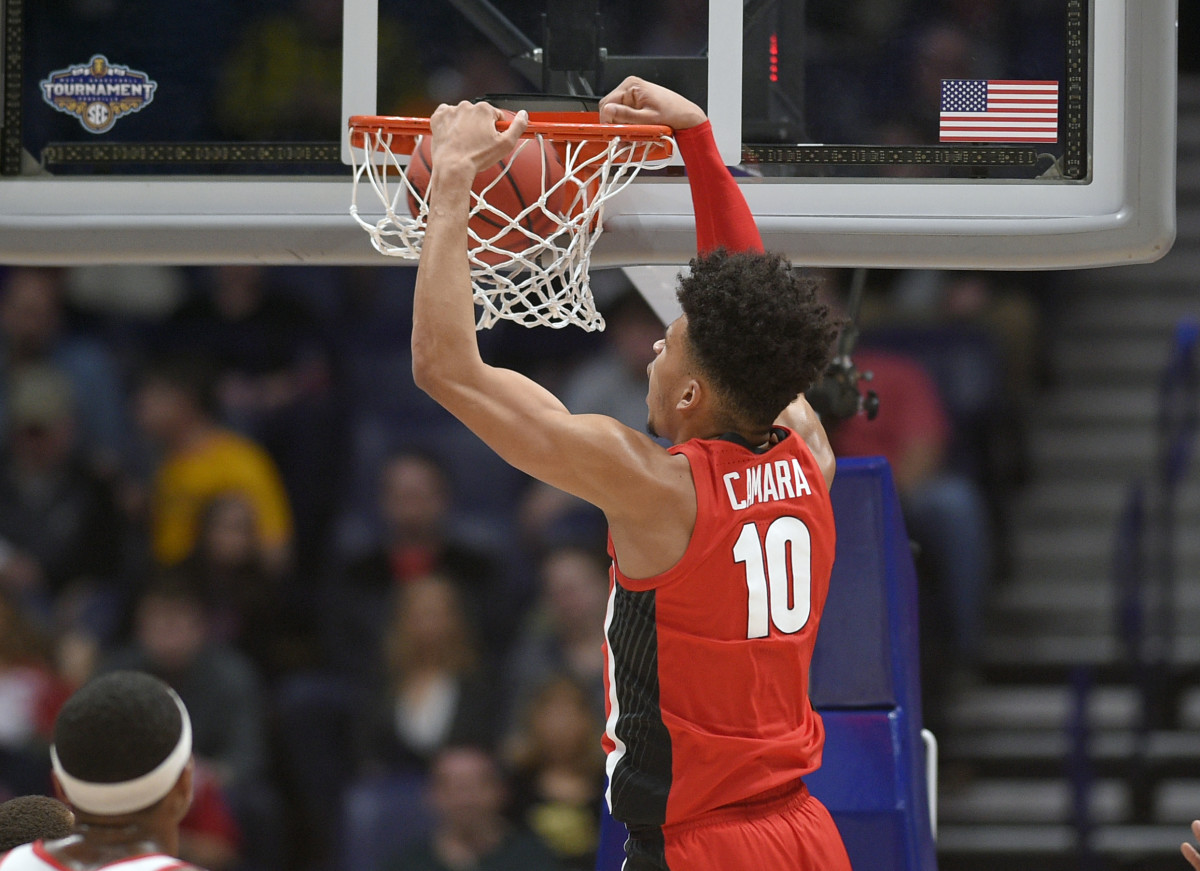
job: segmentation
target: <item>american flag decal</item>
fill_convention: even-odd
[[[949,79],[941,81],[940,142],[1018,142],[1051,143],[1058,141],[1058,117],[1059,83],[1055,81]]]

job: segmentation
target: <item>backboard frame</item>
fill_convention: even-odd
[[[1038,183],[1003,181],[785,179],[748,176],[738,179],[769,247],[799,263],[826,266],[1029,269],[1091,267],[1150,261],[1164,255],[1173,241],[1175,222],[1174,179],[1177,0],[1091,0],[1091,181]],[[349,215],[349,169],[345,177],[24,177],[0,179],[0,262],[51,265],[138,262],[172,264],[232,263],[384,265]],[[644,177],[611,206],[592,263],[597,266],[685,263],[695,250],[691,206],[685,179]],[[374,80],[371,0],[345,0],[347,59],[343,90],[343,115],[372,113],[367,96]],[[727,162],[740,147],[740,91],[719,74],[740,59],[740,41],[724,39],[731,55],[710,57],[710,110]],[[711,0],[710,27],[731,28],[735,11],[740,26],[741,0]]]

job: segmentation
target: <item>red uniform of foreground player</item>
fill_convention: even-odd
[[[477,171],[511,150],[527,121],[522,112],[503,135],[494,129],[499,112],[485,103],[440,107],[433,116],[433,201],[417,279],[412,344],[415,381],[515,467],[601,507],[609,522],[614,577],[607,620],[609,797],[614,816],[630,825],[626,869],[798,871],[846,871],[850,864],[829,813],[804,788],[802,776],[819,766],[824,732],[807,699],[807,675],[833,560],[834,531],[828,491],[835,463],[823,430],[802,393],[825,368],[836,328],[808,285],[779,258],[765,253],[745,200],[717,154],[704,112],[675,92],[630,78],[601,102],[601,121],[672,126],[688,169],[697,221],[699,256],[679,289],[684,314],[669,326],[648,369],[648,429],[675,445],[670,449],[604,415],[572,415],[553,395],[520,374],[486,365],[479,356],[465,244],[470,185]]]

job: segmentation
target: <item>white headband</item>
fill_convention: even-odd
[[[164,798],[175,785],[191,757],[192,749],[192,733],[189,715],[182,701],[174,691],[169,691],[181,714],[181,731],[177,745],[163,761],[148,773],[127,781],[112,783],[94,783],[77,779],[65,771],[52,744],[50,751],[53,770],[67,799],[73,807],[86,813],[104,816],[113,816],[135,812],[149,807]]]

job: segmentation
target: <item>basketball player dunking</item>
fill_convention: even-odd
[[[181,700],[161,681],[144,673],[124,671],[99,677],[79,689],[66,703],[56,719],[51,757],[53,777],[59,791],[76,816],[73,832],[62,839],[29,843],[0,855],[0,871],[196,871],[177,858],[180,822],[191,804],[193,764],[190,720]]]
[[[508,155],[528,120],[522,112],[504,134],[494,128],[500,112],[485,103],[441,107],[433,114],[433,200],[416,283],[412,344],[415,381],[512,465],[601,508],[609,522],[612,582],[606,623],[609,805],[630,830],[625,869],[691,871],[848,871],[850,866],[837,829],[825,808],[807,793],[802,777],[820,765],[824,730],[807,697],[809,666],[830,577],[836,537],[828,491],[835,464],[824,431],[802,394],[826,367],[837,326],[812,290],[780,257],[765,254],[749,208],[718,154],[704,112],[677,93],[631,78],[601,101],[601,121],[672,126],[688,171],[697,222],[698,256],[677,290],[684,314],[669,326],[648,369],[648,429],[673,443],[670,449],[608,417],[571,414],[553,395],[520,374],[484,364],[478,350],[466,247],[469,193],[476,171]]]

